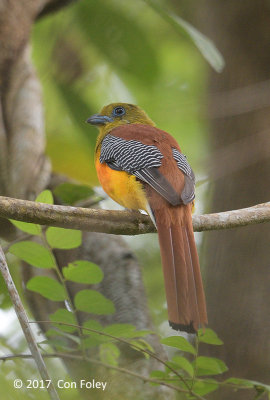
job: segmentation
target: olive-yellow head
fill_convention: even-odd
[[[99,114],[94,114],[86,121],[92,125],[96,125],[99,129],[99,135],[97,145],[98,146],[106,135],[113,129],[121,125],[130,124],[144,124],[154,126],[156,125],[139,106],[127,103],[111,103],[110,105],[104,106]]]

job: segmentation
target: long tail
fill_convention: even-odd
[[[168,310],[169,323],[173,329],[185,331],[191,333],[195,333],[198,328],[207,324],[207,315],[205,298],[200,269],[192,225],[191,213],[189,207],[185,206],[181,206],[174,209],[172,217],[168,224],[167,210],[160,210],[155,214],[155,218],[158,232],[163,269]]]

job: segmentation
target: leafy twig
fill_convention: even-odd
[[[160,384],[161,385],[182,393],[186,393],[190,394],[190,390],[183,389],[178,386],[173,385],[157,379],[145,377],[145,376],[129,370],[124,368],[119,367],[109,364],[100,361],[89,357],[77,355],[66,353],[50,353],[48,354],[47,353],[43,354],[43,358],[67,358],[71,359],[88,361],[88,362],[99,365],[106,368],[110,369],[133,376],[142,380],[145,382]],[[0,360],[4,361],[11,360],[16,358],[29,359],[33,358],[33,356],[29,354],[15,354],[17,355],[0,356]],[[205,400],[204,398],[194,393],[191,394],[199,400]]]
[[[186,386],[188,393],[192,394],[194,396],[199,399],[203,399],[200,396],[192,391],[184,378],[178,372],[165,361],[158,356],[154,353],[148,350],[142,348],[133,343],[131,344],[129,341],[119,337],[94,329],[85,327],[81,327],[81,329],[87,331],[92,332],[98,334],[102,336],[108,337],[117,341],[128,345],[140,352],[144,353],[148,355],[156,360],[162,364],[177,376],[182,383]],[[56,323],[59,325],[74,327],[78,328],[79,326],[78,325],[61,322],[53,321],[53,323]],[[30,323],[52,323],[51,321],[30,321]]]
[[[55,267],[54,269],[58,277],[58,278],[62,285],[65,291],[66,299],[73,315],[78,326],[78,334],[80,338],[82,351],[85,353],[85,351],[82,338],[83,338],[82,329],[79,325],[78,315],[69,292],[66,282],[62,274],[62,272],[58,264],[57,259],[56,261]],[[44,233],[43,231],[41,237],[44,247],[46,247],[50,253],[52,250],[48,244]]]
[[[180,388],[173,385],[167,384],[167,382],[174,381],[177,379],[175,378],[167,378],[162,381],[150,378],[146,378],[145,376],[135,373],[124,368],[121,368],[104,363],[98,360],[93,359],[89,357],[85,357],[77,354],[63,353],[58,352],[56,353],[46,353],[42,354],[43,358],[66,358],[78,360],[85,360],[90,362],[96,364],[100,365],[104,367],[128,374],[141,379],[147,382],[150,382],[160,384],[181,392],[188,392]],[[30,354],[9,354],[11,355],[0,356],[0,361],[4,361],[3,362],[16,359],[31,359],[34,357]],[[224,381],[225,382],[217,381],[214,382],[219,386],[225,386],[231,387],[235,389],[245,390],[249,390],[252,388],[242,385]],[[196,378],[197,381],[207,383],[213,383],[213,381],[208,379]],[[257,393],[254,400],[262,397],[266,392],[262,391],[263,392]],[[199,397],[200,399],[204,399],[203,397]],[[187,378],[188,381],[191,378]]]

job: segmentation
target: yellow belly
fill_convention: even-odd
[[[101,164],[99,161],[99,157],[96,157],[95,163],[98,176],[101,185],[106,193],[115,201],[126,208],[133,209],[137,210],[140,209],[147,211],[147,200],[143,186],[138,180],[136,180],[135,176],[131,175],[124,171],[117,171],[113,170],[104,163]]]

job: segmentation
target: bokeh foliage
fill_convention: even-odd
[[[166,130],[175,136],[196,172],[196,162],[207,149],[207,126],[199,104],[205,88],[206,62],[194,44],[180,26],[178,30],[145,1],[127,2],[120,0],[79,1],[55,14],[40,20],[35,26],[33,32],[33,57],[44,91],[44,101],[46,117],[47,151],[52,161],[54,170],[63,173],[84,183],[92,185],[98,184],[93,161],[94,148],[97,130],[84,122],[92,114],[99,111],[102,106],[113,101],[126,101],[135,103],[143,107],[160,128]],[[142,264],[148,267],[144,269],[151,307],[158,312],[157,321],[166,320],[166,313],[160,262],[156,236],[152,235],[146,239],[150,244],[144,248],[138,246],[139,254]],[[140,244],[140,239],[135,240]]]
[[[206,147],[205,126],[197,106],[205,85],[204,72],[206,63],[196,48],[186,35],[182,35],[145,2],[126,2],[122,0],[103,0],[98,2],[90,1],[79,2],[55,14],[40,20],[33,29],[33,55],[35,64],[44,89],[44,100],[46,115],[46,129],[48,140],[48,153],[52,160],[54,169],[89,184],[96,184],[97,180],[93,164],[93,154],[97,131],[85,123],[86,118],[101,108],[104,104],[114,101],[127,101],[136,103],[143,107],[160,128],[166,129],[174,135],[190,158],[193,164],[198,156]]]
[[[135,103],[143,107],[159,127],[166,130],[174,135],[196,170],[196,161],[207,147],[206,125],[198,105],[205,86],[205,61],[190,39],[188,34],[179,35],[179,31],[146,1],[127,2],[123,0],[106,0],[96,1],[79,1],[56,13],[41,19],[34,26],[32,37],[33,60],[43,88],[47,141],[47,152],[52,162],[54,170],[91,186],[98,184],[93,162],[93,157],[97,130],[85,123],[86,118],[96,112],[105,104],[114,101],[126,101]],[[145,278],[156,325],[167,319],[158,247],[156,243],[156,235],[148,235],[149,246],[143,246],[138,242],[139,256],[145,268]],[[30,376],[37,377],[34,364],[30,362],[28,371],[23,371],[24,360],[16,364],[12,361],[4,364],[4,370],[1,376],[1,388],[14,396],[14,391],[10,384],[4,377],[10,374],[25,380]],[[3,339],[2,346],[14,353],[27,350],[22,339],[13,348],[7,340]],[[20,282],[16,261],[11,256],[9,261],[14,265],[16,282]],[[4,295],[1,299],[5,308],[10,305],[8,296]],[[18,398],[27,397],[29,393],[19,392]],[[72,392],[68,391],[64,396],[74,398]],[[56,377],[55,363],[51,361],[53,370]],[[34,282],[34,288],[40,288],[39,282]],[[54,317],[60,319],[63,314]]]

